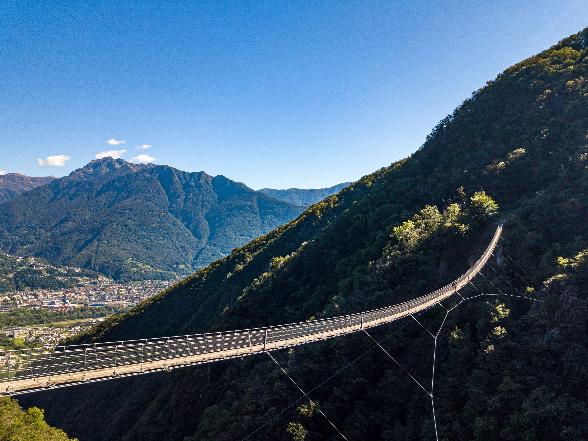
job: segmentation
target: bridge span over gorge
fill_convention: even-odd
[[[241,357],[302,345],[353,333],[392,322],[427,309],[456,294],[478,275],[490,258],[501,236],[503,227],[500,223],[483,254],[465,273],[450,283],[426,295],[398,304],[382,308],[351,314],[316,320],[252,329],[148,339],[64,346],[59,346],[51,350],[37,349],[6,351],[0,355],[0,395],[15,395],[88,382],[100,381]]]

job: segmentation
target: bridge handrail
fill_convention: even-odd
[[[187,351],[188,355],[199,354],[219,353],[247,347],[255,349],[252,353],[265,351],[268,344],[289,346],[293,345],[291,340],[305,337],[312,341],[379,325],[431,307],[452,295],[468,283],[488,261],[498,242],[503,226],[499,224],[490,243],[480,258],[462,275],[450,283],[428,294],[394,305],[361,312],[319,319],[255,328],[153,338],[59,346],[52,350],[41,348],[4,351],[4,359],[0,359],[0,383],[72,372],[84,372],[98,369],[144,363],[155,360],[167,360],[181,357]]]

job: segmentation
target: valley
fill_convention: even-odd
[[[3,61],[0,154],[0,441],[588,441],[588,26],[588,4],[571,0],[551,4],[521,0],[512,3],[472,2],[301,2],[83,3],[11,2],[0,7]]]
[[[505,220],[504,236],[490,267],[462,295],[494,294],[498,296],[468,303],[448,318],[437,343],[436,399],[439,434],[448,439],[490,440],[499,431],[502,439],[517,439],[516,433],[530,433],[530,439],[557,439],[562,429],[573,439],[581,439],[588,429],[577,421],[587,421],[583,388],[555,372],[574,372],[584,361],[586,315],[575,313],[586,308],[586,219],[588,215],[586,144],[588,121],[586,83],[586,30],[512,67],[477,92],[433,129],[422,148],[406,159],[373,173],[304,211],[300,217],[239,248],[120,317],[105,320],[76,343],[103,342],[251,328],[342,315],[410,300],[457,277],[483,247],[498,218]],[[337,432],[303,402],[284,414],[296,388],[271,360],[262,356],[226,362],[206,368],[190,368],[39,393],[23,398],[22,402],[45,407],[50,422],[81,438],[233,440],[255,433],[257,439],[290,440],[298,432],[317,439],[337,439]],[[328,385],[312,394],[340,432],[352,439],[432,439],[430,403],[375,344],[366,348],[366,336],[355,335],[275,353],[276,361],[309,390],[329,379]],[[401,365],[419,379],[429,378],[430,335],[422,329],[436,329],[444,318],[440,307],[401,326],[374,330],[373,338],[386,343]],[[531,293],[542,302],[517,301],[518,293]],[[541,413],[547,402],[555,404],[549,417]],[[555,426],[545,423],[552,416],[560,422]]]
[[[215,252],[204,251],[209,237],[200,237],[201,246],[197,240],[185,241],[179,247],[175,233],[188,234],[175,217],[167,226],[164,212],[153,211],[152,201],[123,195],[134,208],[127,214],[135,219],[138,210],[144,210],[144,216],[152,219],[121,239],[110,234],[118,220],[118,212],[110,206],[105,213],[91,215],[109,219],[106,226],[109,244],[96,238],[93,232],[80,231],[77,222],[59,232],[64,235],[62,246],[71,247],[72,233],[86,244],[77,251],[69,249],[70,257],[51,251],[31,251],[31,246],[46,246],[47,239],[40,230],[30,237],[31,243],[24,243],[13,238],[23,234],[11,230],[10,222],[4,224],[6,249],[26,256],[0,253],[0,333],[4,336],[0,348],[43,347],[50,349],[62,342],[88,331],[112,314],[120,314],[158,294],[196,266],[208,263],[207,259],[221,258],[232,247],[240,245],[257,234],[289,220],[301,211],[302,207],[272,198],[221,177],[216,179],[202,173],[191,175],[163,166],[144,166],[107,158],[95,161],[63,178],[35,178],[14,174],[0,175],[0,188],[10,192],[13,203],[4,205],[12,220],[18,217],[24,230],[33,222],[54,218],[54,225],[63,224],[69,216],[79,216],[79,210],[96,210],[96,191],[102,193],[105,185],[130,185],[110,183],[122,177],[137,179],[135,195],[144,194],[150,185],[134,175],[157,170],[190,179],[197,175],[205,186],[188,189],[183,198],[204,200],[210,197],[208,183],[221,182],[218,197],[227,202],[220,211],[210,216],[209,221],[226,225],[222,231],[212,234],[229,244],[215,245]],[[256,202],[262,210],[269,210],[265,219],[266,225],[249,226],[249,207],[240,204],[244,197]],[[297,190],[307,203],[319,201],[323,194],[331,194],[343,186],[323,190]],[[172,266],[161,263],[162,248],[153,248],[150,255],[145,248],[145,241],[163,242],[168,249],[170,259],[176,262]],[[186,208],[178,209],[186,217],[198,217],[206,223],[206,216],[213,208],[200,206],[201,213],[186,214]],[[125,240],[127,249],[119,261],[112,262],[112,257],[121,255],[120,248],[114,243]],[[74,191],[75,197],[54,207],[56,199],[63,199],[65,193]],[[85,263],[79,257],[93,246],[91,261]],[[199,263],[193,262],[199,252],[209,254]],[[274,206],[285,212],[276,218],[271,212]],[[197,234],[210,234],[210,227],[204,226]],[[96,263],[109,261],[108,270]],[[154,230],[148,222],[162,223]],[[43,206],[47,194],[51,194],[51,201]],[[159,264],[152,264],[157,253]],[[84,268],[66,265],[81,264]],[[211,200],[200,204],[215,204]],[[234,229],[230,234],[226,228]],[[235,202],[236,208],[229,208]]]
[[[303,211],[303,207],[278,200],[221,176],[210,176],[203,172],[189,173],[166,166],[132,164],[121,159],[106,158],[94,161],[63,178],[51,180],[49,184],[36,187],[1,205],[0,216],[0,249],[9,254],[40,257],[56,265],[77,267],[99,273],[120,281],[155,280],[171,280],[189,273],[227,255],[232,250],[294,218]],[[305,200],[320,200],[313,190],[299,190],[311,193]],[[336,192],[339,186],[326,192]]]

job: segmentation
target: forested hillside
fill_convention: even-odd
[[[203,172],[193,173],[183,172],[167,166],[133,164],[120,159],[105,158],[95,161],[63,178],[53,180],[50,184],[34,189],[2,205],[0,212],[0,249],[11,254],[42,257],[53,263],[84,268],[103,273],[118,280],[169,279],[181,274],[187,274],[229,253],[234,248],[296,217],[303,209],[256,192],[243,185],[221,176],[212,177]]]
[[[17,291],[31,289],[51,289],[70,288],[92,280],[96,280],[100,275],[92,271],[69,267],[51,265],[42,259],[30,257],[18,257],[0,253],[0,293],[11,291]]]
[[[439,435],[441,440],[588,440],[588,341],[588,250],[588,29],[537,55],[511,67],[478,91],[432,130],[421,149],[408,158],[375,172],[303,213],[293,222],[255,240],[185,280],[125,316],[110,320],[85,340],[110,340],[169,335],[274,324],[358,311],[399,302],[434,289],[464,271],[482,251],[498,217],[507,222],[494,265],[497,272],[484,271],[489,280],[475,281],[479,291],[521,293],[538,298],[541,302],[501,296],[467,301],[450,315],[438,342],[435,404]],[[41,393],[22,400],[46,408],[48,420],[83,440],[129,439],[223,441],[247,439],[264,440],[335,440],[341,438],[315,407],[300,399],[300,393],[267,357],[259,357]],[[276,353],[276,358],[303,387],[349,440],[434,440],[430,400],[366,335],[355,335]],[[432,338],[411,319],[374,330],[374,336],[420,380],[430,382]],[[438,307],[419,317],[424,327],[437,328],[445,312]]]
[[[295,205],[307,207],[324,199],[338,192],[349,185],[351,184],[349,182],[333,185],[332,187],[317,189],[301,189],[297,188],[281,189],[264,188],[259,190],[259,192],[266,194],[276,199]]]

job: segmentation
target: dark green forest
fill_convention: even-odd
[[[587,29],[508,69],[476,92],[433,129],[421,148],[410,157],[375,172],[305,211],[295,220],[249,243],[124,315],[114,317],[80,340],[87,341],[152,337],[277,324],[358,311],[396,303],[429,292],[465,271],[484,249],[498,219],[506,221],[503,237],[492,264],[463,296],[501,292],[530,298],[499,296],[466,301],[449,315],[437,342],[435,405],[440,440],[588,440],[588,222],[588,33]],[[83,440],[126,439],[223,441],[234,440],[335,440],[341,437],[265,355],[252,358],[47,392],[22,398],[22,402],[45,407],[48,421]],[[355,335],[275,353],[276,358],[302,387],[349,440],[434,440],[430,398],[365,335]],[[411,318],[375,329],[372,335],[423,383],[431,380],[432,337]],[[440,306],[418,317],[421,324],[431,330],[438,328],[445,312]]]

